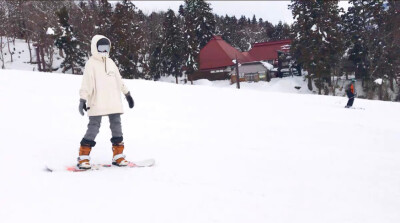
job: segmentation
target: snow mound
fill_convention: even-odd
[[[213,86],[214,85],[213,82],[206,79],[202,79],[194,81],[194,84],[197,85],[209,86]]]

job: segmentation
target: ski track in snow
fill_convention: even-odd
[[[127,159],[136,160],[154,158],[157,164],[152,168],[130,169],[116,168],[78,173],[63,171],[50,173],[43,170],[46,164],[59,168],[76,163],[80,141],[85,132],[88,118],[78,114],[80,76],[11,70],[0,70],[0,133],[1,137],[0,162],[0,222],[38,222],[42,223],[109,222],[119,219],[130,222],[196,223],[213,222],[335,223],[342,222],[400,223],[400,155],[399,144],[400,104],[387,102],[356,99],[354,105],[365,109],[344,109],[347,99],[339,97],[256,91],[245,85],[240,91],[229,87],[174,85],[166,83],[138,80],[125,80],[135,101],[135,107],[131,110],[123,100],[125,112],[122,119]],[[92,163],[110,163],[112,156],[108,118],[104,116],[92,155]]]

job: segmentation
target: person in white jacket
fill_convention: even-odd
[[[130,108],[133,108],[134,102],[128,89],[123,82],[122,78],[116,65],[113,60],[109,58],[111,43],[109,39],[101,35],[96,35],[92,38],[91,47],[91,55],[85,66],[82,83],[80,90],[80,98],[79,111],[82,116],[86,110],[89,117],[89,122],[87,131],[80,143],[80,147],[77,166],[81,169],[91,169],[90,158],[91,149],[96,145],[95,138],[99,132],[102,116],[109,116],[110,126],[112,133],[112,138],[111,138],[113,154],[112,165],[125,166],[129,163],[126,159],[123,153],[124,147],[120,115],[123,114],[123,109],[121,97],[121,92],[124,94]]]

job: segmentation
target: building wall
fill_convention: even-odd
[[[267,70],[263,65],[259,64],[242,64],[239,68],[239,74],[255,73],[266,72]]]
[[[257,82],[261,80],[264,81],[269,81],[270,77],[270,73],[267,68],[266,68],[261,64],[242,64],[239,68],[239,77],[241,82],[248,81],[246,82],[250,82],[254,81]],[[231,73],[231,82],[234,83],[236,82],[236,70],[234,69]]]
[[[223,72],[213,73],[210,71],[204,71],[198,70],[200,71],[196,71],[191,77],[193,81],[201,79],[207,79],[211,81],[218,80],[226,80],[230,78],[229,73],[230,72]]]

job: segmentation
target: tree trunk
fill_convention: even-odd
[[[46,72],[46,68],[45,55],[44,50],[43,48],[45,47],[41,46],[40,49],[40,53],[42,65],[42,70]]]
[[[52,67],[54,59],[54,48],[51,46],[50,46],[47,51],[48,53],[49,58],[49,62],[48,66],[49,68],[49,72],[53,72],[53,67]]]
[[[2,69],[5,69],[4,57],[3,52],[3,38],[0,34],[0,54],[1,58],[0,58],[2,62]]]
[[[178,75],[175,75],[176,79],[176,84],[178,84]]]
[[[71,64],[72,74],[75,74],[75,67],[73,61]],[[63,71],[64,73],[64,69],[65,69],[64,67]]]
[[[313,90],[312,83],[312,78],[309,74],[307,78],[308,80],[308,88],[311,92]]]
[[[30,39],[28,37],[27,40],[26,39],[28,46],[28,47],[30,58],[30,63],[32,63],[32,51],[30,43]]]
[[[42,66],[40,54],[40,46],[38,45],[37,44],[35,49],[36,53],[36,62],[38,65],[38,71],[42,71]]]
[[[319,72],[318,71],[317,77],[319,82],[318,87],[318,94],[321,95],[322,93],[321,88],[322,90],[323,81]]]
[[[389,79],[389,83],[390,85],[389,84],[391,91],[394,91],[394,78],[390,77]]]
[[[8,37],[7,36],[7,40],[8,50],[11,58],[11,62],[13,62],[13,55],[10,48],[10,41]]]

